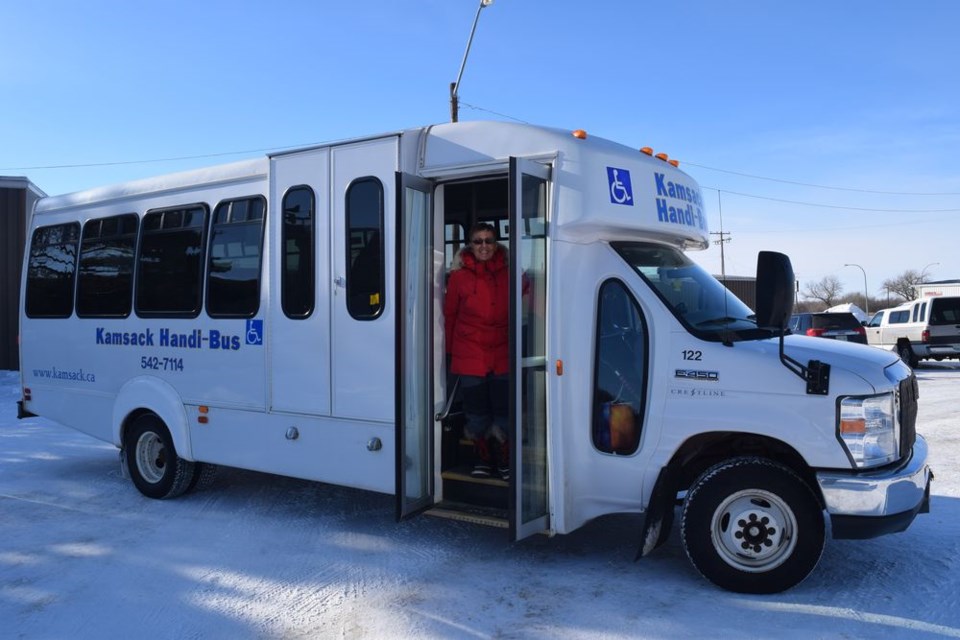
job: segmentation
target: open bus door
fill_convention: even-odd
[[[397,173],[397,244],[396,323],[396,444],[396,508],[398,521],[432,506],[434,492],[432,474],[432,429],[433,425],[431,369],[432,339],[431,329],[432,293],[431,281],[433,253],[432,242],[433,183],[407,174]]]
[[[509,204],[508,213],[511,280],[510,295],[510,322],[511,384],[510,411],[513,436],[511,486],[509,513],[511,538],[516,541],[549,528],[549,516],[547,475],[546,328],[546,240],[550,167],[527,159],[511,157],[509,167]]]

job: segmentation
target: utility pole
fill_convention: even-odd
[[[719,236],[720,240],[714,240],[713,243],[720,246],[721,254],[721,271],[722,279],[725,280],[725,265],[724,244],[731,241],[730,233],[728,232],[718,231],[720,232],[711,232],[710,235],[715,236]]]
[[[721,250],[721,275],[724,285],[726,285],[725,280],[725,262],[724,245],[732,239],[729,232],[723,232],[722,213],[722,205],[721,192],[718,188],[717,192],[718,196],[718,213],[720,224],[720,232],[711,232],[710,235],[719,236],[719,240],[712,241],[713,243],[719,245]]]

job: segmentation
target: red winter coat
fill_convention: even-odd
[[[462,250],[459,256],[463,266],[452,271],[449,277],[444,305],[446,349],[452,357],[451,372],[455,374],[485,377],[488,373],[503,374],[509,373],[508,340],[509,296],[509,271],[506,259],[506,252],[501,246],[488,261],[478,261],[469,249]]]

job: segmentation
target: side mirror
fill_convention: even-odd
[[[758,327],[783,331],[792,313],[794,302],[795,277],[789,257],[782,253],[766,251],[762,251],[758,253],[757,272],[757,302],[756,315]]]

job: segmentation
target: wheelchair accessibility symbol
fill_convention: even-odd
[[[629,170],[611,167],[607,167],[610,198],[612,203],[624,205],[633,206],[632,188]]]
[[[263,345],[263,319],[252,319],[246,321],[246,345]]]

